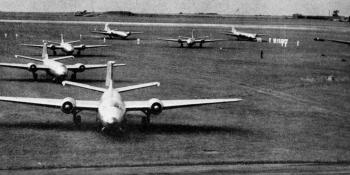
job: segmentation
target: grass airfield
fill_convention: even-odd
[[[244,101],[236,103],[187,108],[164,111],[158,116],[153,116],[151,128],[145,132],[141,131],[141,113],[129,114],[127,131],[123,135],[107,136],[97,132],[95,121],[96,113],[82,111],[82,129],[74,127],[71,115],[67,115],[56,109],[18,104],[0,102],[0,169],[64,168],[75,167],[95,167],[156,165],[201,164],[236,162],[338,162],[348,162],[350,155],[350,68],[350,55],[349,46],[333,43],[312,41],[315,36],[338,39],[350,40],[349,33],[334,31],[281,30],[271,29],[257,30],[251,29],[243,31],[265,33],[276,38],[289,38],[287,49],[278,44],[228,41],[204,45],[204,48],[179,48],[179,44],[157,41],[158,37],[176,37],[180,35],[190,35],[192,28],[176,27],[120,27],[118,28],[146,32],[127,40],[105,40],[112,47],[82,51],[82,56],[61,61],[68,64],[83,63],[104,63],[108,60],[114,60],[118,63],[126,63],[126,66],[115,69],[115,82],[118,87],[154,81],[161,82],[160,88],[152,88],[123,93],[124,100],[141,100],[153,98],[166,99],[210,98],[221,98],[242,97]],[[89,25],[68,25],[0,23],[1,33],[0,62],[9,62],[28,63],[28,60],[14,58],[14,54],[40,57],[41,49],[21,47],[20,43],[39,43],[43,40],[59,40],[62,32],[66,40],[77,40],[82,33],[84,44],[99,44],[104,42],[88,32],[103,26]],[[0,91],[2,96],[13,96],[59,98],[72,97],[76,99],[98,99],[101,94],[97,92],[53,83],[43,72],[39,72],[39,81],[33,82],[31,72],[5,68],[0,68]],[[82,72],[77,74],[77,82],[104,87],[105,69]],[[226,29],[197,28],[198,35],[208,35],[214,38],[230,38],[217,33]],[[141,37],[141,45],[136,45],[135,37]],[[337,26],[345,23],[327,22],[327,24]],[[304,26],[312,25],[313,21],[303,21]],[[260,50],[264,50],[264,58],[260,59]],[[334,76],[333,82],[326,79],[330,76]],[[300,46],[296,47],[296,41],[300,41]],[[287,20],[288,24],[293,24],[291,20]],[[6,31],[8,38],[3,38]],[[15,40],[15,33],[20,35]]]

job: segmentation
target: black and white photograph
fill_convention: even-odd
[[[0,0],[0,174],[32,175],[43,174],[92,174],[208,174],[350,174],[350,0],[136,0]]]

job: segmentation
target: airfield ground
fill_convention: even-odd
[[[244,101],[236,103],[164,111],[161,115],[152,117],[152,125],[148,131],[144,132],[140,129],[140,113],[129,114],[127,131],[123,135],[109,136],[96,132],[95,113],[82,111],[83,121],[82,128],[78,129],[73,125],[71,116],[63,113],[59,109],[55,109],[0,102],[0,169],[72,168],[97,167],[171,165],[191,165],[225,164],[251,162],[261,163],[266,162],[315,162],[350,163],[350,46],[333,43],[312,41],[315,36],[339,39],[350,40],[349,32],[325,30],[309,31],[310,30],[248,29],[244,31],[265,33],[274,38],[288,38],[289,42],[286,48],[278,44],[229,41],[210,44],[202,48],[179,48],[177,44],[158,41],[157,37],[176,37],[180,35],[190,35],[192,28],[180,27],[123,27],[118,28],[146,32],[126,40],[107,40],[108,48],[82,51],[82,56],[62,62],[69,63],[104,63],[108,60],[114,60],[118,63],[124,63],[128,65],[115,70],[115,81],[117,86],[123,86],[154,81],[159,81],[162,85],[158,88],[144,89],[123,94],[124,100],[136,100],[153,98],[170,99],[242,97]],[[90,44],[104,43],[102,39],[95,36],[88,32],[103,26],[91,25],[0,23],[0,61],[28,63],[28,61],[14,58],[15,54],[40,57],[41,49],[20,47],[19,43],[39,43],[43,40],[59,40],[59,34],[64,33],[66,41],[79,39],[79,34],[83,35],[83,43]],[[73,87],[64,87],[51,81],[44,73],[40,73],[38,82],[33,81],[29,71],[0,68],[0,96],[10,96],[64,98],[69,96],[78,99],[98,99],[101,93]],[[104,87],[105,70],[94,70],[78,74],[77,81]],[[350,27],[348,23],[326,22],[307,20],[278,19],[278,24],[294,25],[294,23],[305,26],[322,25],[328,27]],[[228,29],[210,28],[197,28],[198,35],[207,35],[217,38],[229,38],[218,33]],[[141,44],[137,46],[136,37],[141,38]],[[194,22],[192,18],[187,21],[185,17],[182,22]],[[264,53],[264,59],[260,58],[261,49]],[[133,21],[145,22],[136,17]],[[234,17],[227,23],[235,23]],[[296,41],[300,41],[300,47],[296,46]],[[238,23],[245,24],[241,18]],[[5,33],[9,34],[7,38],[3,38]],[[15,33],[19,35],[16,40]]]

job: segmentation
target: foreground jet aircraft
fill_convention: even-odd
[[[113,29],[113,30],[109,28],[109,23],[106,23],[104,29],[105,30],[99,31],[91,31],[91,33],[96,33],[106,35],[110,38],[117,37],[122,39],[126,39],[128,37],[132,34],[141,34],[144,32],[134,32],[126,31],[122,31],[115,29]]]
[[[72,41],[65,42],[64,39],[63,34],[61,34],[61,42],[47,41],[48,43],[47,48],[51,49],[52,50],[54,55],[58,54],[56,52],[57,48],[58,49],[64,52],[68,55],[72,55],[74,52],[74,50],[77,50],[77,55],[80,55],[81,51],[89,48],[93,48],[108,47],[108,45],[86,45],[82,44],[78,45],[72,45],[73,43],[80,42],[80,40]],[[34,47],[38,47],[42,48],[43,46],[44,45],[26,44],[20,44],[24,46]]]
[[[319,37],[313,39],[316,41],[329,41],[338,43],[350,45],[350,41],[340,40],[327,39],[317,38]]]
[[[186,43],[188,47],[191,47],[195,45],[195,44],[199,44],[200,47],[202,47],[204,43],[214,42],[221,41],[227,41],[223,39],[205,39],[210,37],[209,36],[199,37],[195,38],[194,35],[194,30],[192,30],[192,34],[191,37],[180,36],[176,39],[168,39],[158,38],[158,40],[160,40],[174,42],[180,43],[180,47],[183,47],[183,44]]]
[[[238,39],[236,40],[243,41],[252,41],[256,42],[258,39],[256,38],[264,36],[267,34],[259,34],[251,33],[241,32],[237,31],[234,27],[232,27],[232,31],[230,32],[220,32],[223,34],[236,37]]]
[[[93,69],[104,68],[108,66],[105,64],[91,64],[85,65],[81,63],[77,63],[73,65],[64,65],[63,63],[59,62],[58,61],[58,60],[62,60],[68,58],[74,58],[73,56],[69,56],[53,58],[49,59],[47,52],[47,43],[45,42],[44,41],[42,55],[42,59],[35,58],[26,56],[16,55],[15,56],[17,59],[18,57],[40,62],[43,64],[27,63],[29,64],[11,63],[0,63],[0,66],[5,67],[15,68],[28,70],[28,71],[32,72],[34,80],[37,80],[38,75],[37,75],[36,71],[41,70],[45,71],[50,75],[54,77],[54,80],[59,80],[59,81],[64,79],[67,77],[68,71],[72,71],[73,73],[71,77],[72,80],[76,79],[76,73],[78,72],[82,72],[86,70]],[[112,66],[122,66],[126,64],[124,64],[115,64]]]
[[[69,114],[73,114],[73,122],[79,126],[81,122],[81,117],[77,114],[82,110],[89,110],[98,112],[97,118],[96,118],[99,123],[102,130],[116,128],[122,130],[125,125],[126,119],[126,112],[133,111],[142,111],[147,115],[141,118],[143,126],[148,126],[150,123],[150,115],[152,114],[156,115],[161,113],[163,110],[186,107],[196,106],[210,104],[242,101],[240,98],[224,99],[199,99],[177,100],[161,100],[154,98],[149,100],[137,101],[123,101],[120,93],[132,90],[153,86],[159,86],[159,82],[155,82],[118,88],[114,88],[113,81],[113,72],[112,65],[114,62],[107,62],[106,84],[107,88],[96,87],[84,84],[66,81],[61,82],[64,85],[72,85],[96,91],[103,93],[100,100],[76,100],[70,97],[62,99],[37,98],[19,97],[12,97],[0,96],[0,101],[5,101],[21,103],[56,108],[61,108],[62,112]]]

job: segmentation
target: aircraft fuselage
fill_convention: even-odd
[[[63,64],[54,60],[46,59],[44,59],[43,62],[44,65],[48,66],[49,70],[48,71],[49,74],[55,77],[60,79],[64,79],[68,74],[68,71],[67,67]]]

